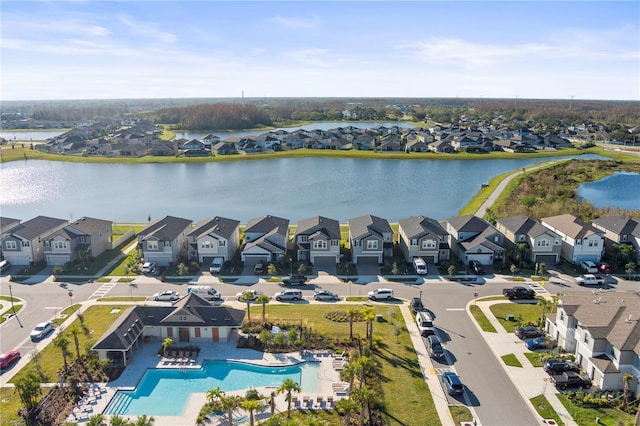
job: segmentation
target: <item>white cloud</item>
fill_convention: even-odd
[[[159,29],[157,24],[137,21],[130,16],[126,15],[122,15],[118,17],[118,21],[128,27],[132,32],[149,39],[152,41],[158,41],[164,43],[173,43],[179,40],[175,34]]]
[[[288,17],[278,15],[267,19],[267,22],[272,23],[284,28],[293,29],[308,29],[315,28],[317,25],[315,18]]]

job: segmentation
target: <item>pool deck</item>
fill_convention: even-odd
[[[107,391],[97,395],[85,407],[90,411],[83,417],[72,418],[68,419],[85,425],[88,416],[103,412],[118,390],[133,390],[148,369],[161,368],[186,369],[199,369],[206,360],[221,360],[245,362],[257,365],[272,366],[291,365],[306,361],[319,361],[319,392],[309,392],[302,388],[302,392],[294,395],[301,401],[309,399],[309,408],[324,408],[328,397],[332,397],[334,402],[347,396],[347,391],[335,383],[341,383],[339,371],[340,363],[328,351],[310,351],[290,353],[267,353],[236,347],[237,334],[232,342],[226,343],[198,343],[200,351],[194,363],[163,363],[162,357],[157,354],[159,347],[159,342],[147,343],[141,346],[128,366],[117,380],[101,385]],[[206,403],[205,393],[193,393],[189,399],[182,416],[154,416],[156,426],[180,426],[194,425],[201,407]],[[287,403],[284,395],[277,395],[275,399],[276,403],[276,412],[287,412]],[[264,419],[270,416],[270,407],[267,405],[256,413],[256,419]],[[259,393],[267,397],[278,387],[256,387]],[[212,425],[225,425],[229,423],[224,416],[208,423]],[[227,393],[244,396],[245,390]],[[239,408],[236,413],[240,416],[247,413]],[[241,419],[234,420],[234,425],[244,424]],[[318,396],[326,402],[317,406]],[[138,416],[122,416],[134,421]],[[249,423],[247,417],[244,423]],[[78,413],[84,412],[79,408]]]

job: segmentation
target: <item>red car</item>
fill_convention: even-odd
[[[0,356],[0,369],[4,369],[9,367],[12,363],[20,359],[21,355],[19,351],[15,350],[13,351],[6,352],[1,355]]]

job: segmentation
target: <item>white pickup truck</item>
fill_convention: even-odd
[[[586,274],[576,278],[576,282],[577,284],[582,286],[587,285],[604,285],[606,280],[602,277],[591,274]]]

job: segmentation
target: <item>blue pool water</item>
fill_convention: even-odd
[[[201,369],[178,370],[174,369],[151,369],[146,372],[134,391],[118,391],[103,413],[110,415],[132,415],[181,416],[191,393],[206,393],[209,389],[217,387],[226,392],[265,386],[280,386],[283,380],[289,378],[300,384],[306,392],[319,392],[318,363],[306,363],[290,366],[268,367],[239,362],[221,361],[206,361]]]

